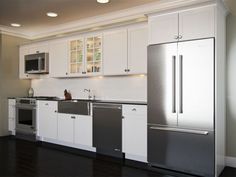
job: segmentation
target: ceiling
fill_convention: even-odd
[[[127,16],[136,15],[138,10],[143,15],[149,10],[157,10],[158,8],[169,9],[165,7],[175,7],[185,5],[190,5],[194,3],[208,2],[213,0],[110,0],[110,2],[106,4],[100,4],[95,1],[97,0],[0,0],[0,32],[6,31],[11,33],[15,33],[28,38],[31,39],[41,38],[47,36],[51,36],[55,34],[62,34],[71,31],[79,31],[79,29],[86,29],[98,26],[100,25],[118,23],[118,19],[121,21],[125,19],[128,20]],[[236,0],[223,0],[232,12],[236,15]],[[54,12],[58,13],[58,17],[52,18],[46,16],[46,12]],[[22,26],[18,28],[9,26],[12,23],[20,23]]]
[[[161,1],[159,0],[110,0],[110,2],[106,4],[100,4],[95,1],[97,0],[0,0],[0,26],[9,27],[11,23],[19,23],[22,25],[19,29],[26,31],[39,31],[43,29],[70,22],[90,17],[104,14],[145,4],[147,3]],[[46,12],[54,12],[58,13],[58,18],[50,18],[46,16]]]

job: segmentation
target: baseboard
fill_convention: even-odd
[[[234,157],[226,156],[225,160],[226,162],[226,166],[231,167],[232,167],[236,168],[236,157]]]

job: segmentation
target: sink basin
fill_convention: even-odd
[[[90,102],[89,100],[63,100],[58,102],[58,113],[74,114],[83,115],[90,115],[90,109],[91,111]]]

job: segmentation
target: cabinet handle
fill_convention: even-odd
[[[86,72],[82,72],[82,74],[86,74]]]
[[[127,72],[127,69],[124,69],[125,72]]]
[[[57,110],[56,110],[53,112],[57,113]]]
[[[130,69],[127,69],[127,72],[130,72]]]
[[[65,74],[68,75],[68,73]]]
[[[37,54],[41,52],[40,51],[36,51]]]
[[[178,40],[176,39],[179,39],[179,37],[180,36],[176,35],[175,34],[174,39]]]
[[[181,35],[179,35],[178,39],[182,39],[184,37]]]
[[[44,105],[48,106],[48,103],[47,103]]]
[[[75,116],[71,116],[72,119],[75,119]]]
[[[136,108],[133,108],[132,111],[137,111]]]

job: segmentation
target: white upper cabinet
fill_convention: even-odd
[[[196,39],[202,38],[213,37],[215,36],[215,6],[207,6],[203,7],[187,10],[176,13],[163,14],[149,17],[149,44],[155,44],[171,42]]]
[[[128,29],[128,74],[146,74],[147,72],[147,55],[148,35],[148,29],[145,25],[144,27],[137,27],[130,29]]]
[[[168,42],[177,41],[178,39],[178,13],[174,13],[170,14],[167,14],[150,17],[149,18],[149,23],[148,21],[149,27],[149,43],[151,44],[164,43]]]
[[[29,54],[41,53],[48,52],[49,52],[49,47],[48,42],[43,42],[45,43],[34,44],[29,47]]]
[[[182,37],[181,40],[188,40],[192,39],[203,38],[214,37],[215,35],[215,19],[214,21],[215,14],[215,10],[213,6],[207,6],[209,7],[204,7],[192,10],[190,10],[179,13],[179,33]]]
[[[104,69],[104,75],[117,75],[126,74],[127,68],[127,59],[128,55],[127,50],[128,46],[127,35],[127,30],[122,29],[122,30],[111,31],[107,32],[104,33],[103,45]]]
[[[58,41],[50,42],[49,62],[49,71],[50,77],[66,77],[68,74],[68,40],[60,40],[62,41]]]
[[[70,41],[69,56],[69,76],[72,77],[88,76],[101,75],[102,73],[102,35],[98,34],[99,35],[91,35],[84,37],[80,37],[76,39]]]

